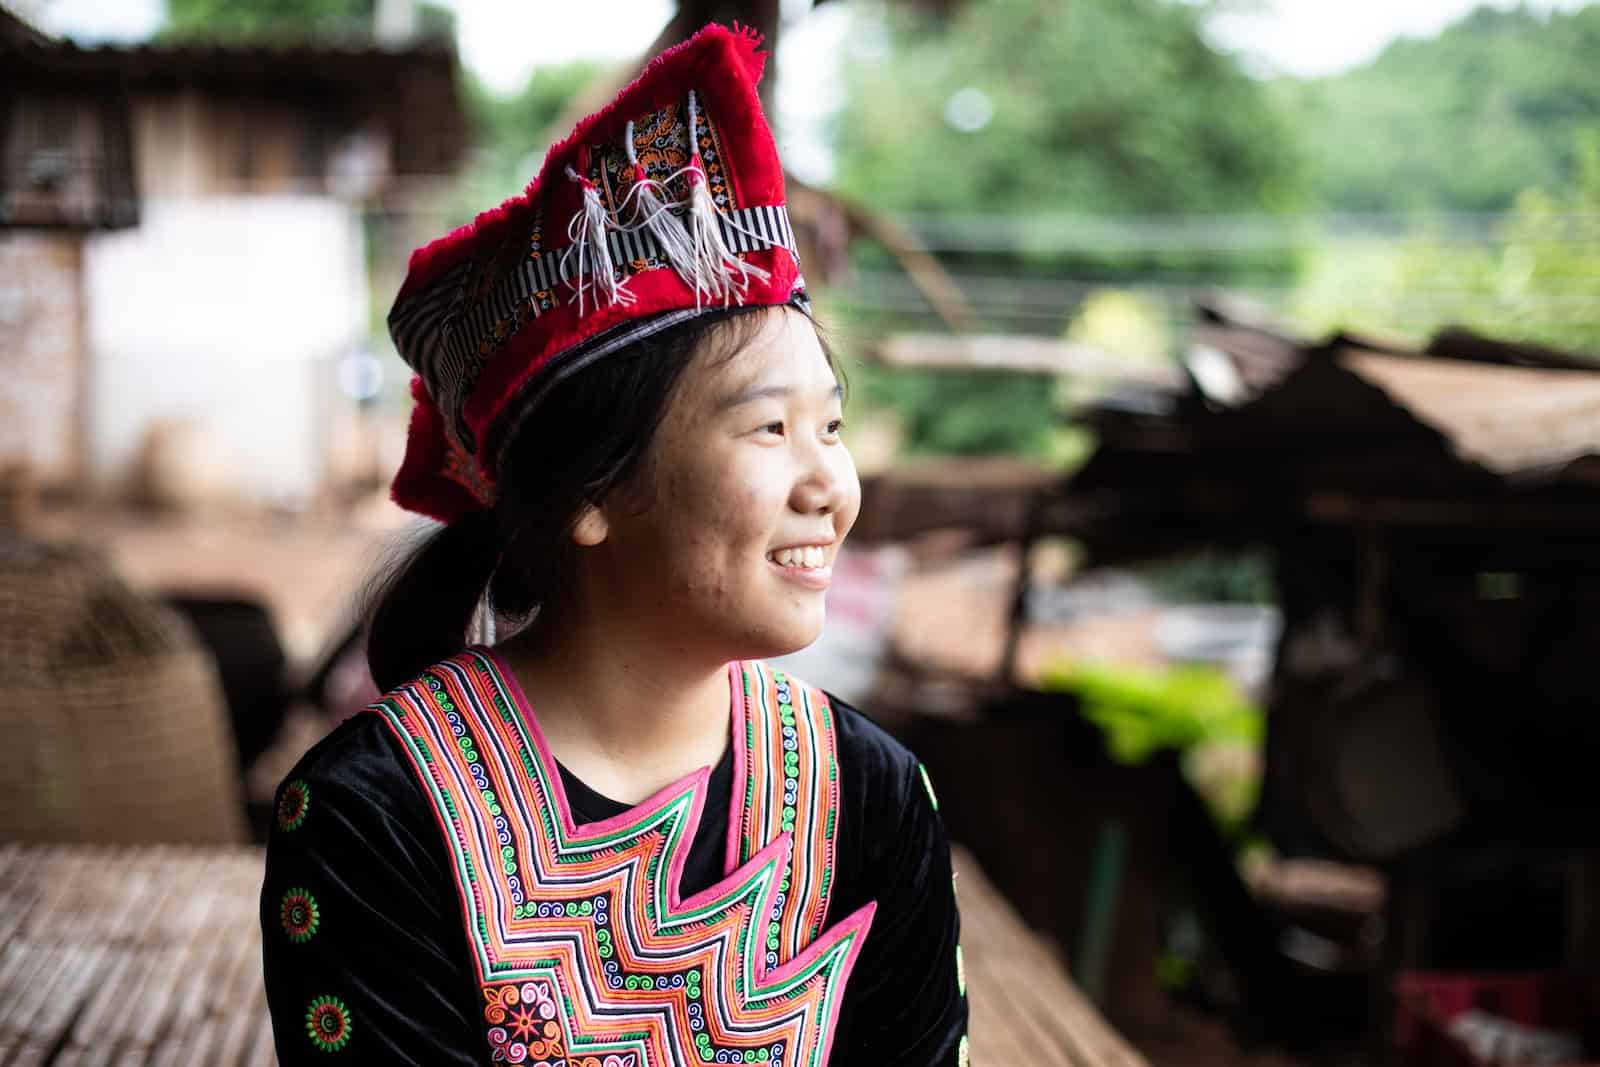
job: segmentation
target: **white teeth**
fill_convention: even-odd
[[[781,566],[792,566],[806,568],[821,568],[826,562],[826,549],[820,546],[800,546],[798,547],[778,549],[768,553],[766,557]]]

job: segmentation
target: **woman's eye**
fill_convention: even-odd
[[[781,421],[775,421],[763,425],[760,429],[760,432],[774,434],[780,436],[784,435],[784,423]]]
[[[844,423],[842,419],[835,419],[829,421],[826,428],[826,433],[830,436],[837,436],[842,430]]]

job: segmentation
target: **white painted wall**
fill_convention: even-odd
[[[81,347],[81,239],[73,232],[0,231],[0,465],[22,462],[39,485],[75,487],[80,474],[79,408],[84,369]]]
[[[327,385],[315,362],[333,358],[364,334],[368,306],[359,221],[348,207],[328,197],[289,195],[145,201],[139,228],[92,237],[86,250],[84,274],[89,350],[89,451],[92,476],[103,487],[124,478],[150,425],[161,418],[193,421],[218,448],[212,462],[226,465],[239,492],[248,499],[292,502],[312,492],[321,471],[318,389]]]

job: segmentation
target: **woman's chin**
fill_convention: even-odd
[[[728,657],[732,659],[772,659],[798,652],[814,643],[819,637],[823,629],[824,613],[819,610],[812,619],[809,612],[796,612],[781,625],[773,625],[770,619],[764,620],[766,624],[750,632],[750,638],[741,654]]]

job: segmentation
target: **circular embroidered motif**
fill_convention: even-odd
[[[331,1052],[341,1050],[350,1039],[352,1024],[350,1013],[341,1000],[330,996],[322,996],[312,1001],[306,1015],[307,1031],[312,1042],[322,1050]]]
[[[560,1062],[576,1065],[590,1063],[587,1059],[566,1057],[563,1033],[557,1019],[554,987],[547,981],[538,980],[486,989],[485,1019],[490,1025],[487,1035],[496,1062],[529,1063],[531,1067]]]
[[[286,832],[295,830],[304,823],[309,807],[310,795],[309,786],[302,780],[297,779],[285,785],[278,804],[277,817],[279,828]]]
[[[958,1052],[958,1067],[969,1067],[970,1058],[968,1037],[964,1034],[960,1041]]]
[[[283,897],[280,910],[281,923],[288,937],[294,942],[303,943],[309,940],[317,931],[320,921],[320,911],[317,903],[309,891],[302,888],[290,888]]]

